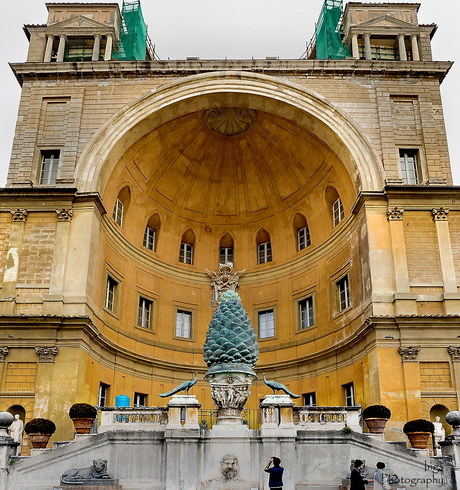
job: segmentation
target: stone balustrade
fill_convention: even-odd
[[[168,422],[168,407],[100,407],[101,422],[98,431],[100,433],[112,430],[132,430],[138,428],[144,430],[163,430]]]
[[[294,407],[294,424],[300,428],[304,428],[307,430],[340,430],[346,426],[350,427],[355,432],[363,433],[361,424],[360,426],[361,406],[355,407]]]

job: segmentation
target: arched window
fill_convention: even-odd
[[[160,227],[160,219],[158,214],[154,214],[148,221],[144,233],[143,246],[148,249],[154,251],[156,246],[156,241],[158,240],[158,236]]]
[[[272,261],[272,251],[271,247],[270,236],[268,232],[261,228],[257,234],[256,239],[258,250],[258,264],[267,263]]]
[[[193,264],[194,248],[195,240],[195,236],[192,230],[188,230],[183,234],[181,242],[179,258],[179,262],[186,264]]]
[[[340,197],[336,189],[329,186],[326,190],[326,198],[331,210],[332,216],[333,227],[337,226],[344,218],[344,210],[342,202]]]
[[[311,245],[309,229],[306,218],[300,213],[296,213],[294,220],[294,227],[297,233],[297,250],[299,251],[304,249]]]
[[[219,265],[224,264],[229,264],[233,267],[234,259],[234,247],[233,238],[227,233],[220,239],[219,250]]]
[[[123,221],[126,210],[129,204],[130,198],[130,192],[129,187],[124,187],[119,193],[114,205],[113,212],[113,219],[121,228],[123,225]]]

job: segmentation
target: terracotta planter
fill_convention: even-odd
[[[87,418],[75,418],[73,419],[72,419],[76,433],[79,434],[89,434],[95,419]]]
[[[426,449],[431,432],[412,432],[406,434],[408,437],[411,444],[412,448],[417,449]]]
[[[388,419],[380,418],[367,418],[369,419],[364,419],[367,425],[370,434],[383,434]]]
[[[46,448],[46,446],[51,436],[51,434],[31,433],[29,434],[28,434],[32,444],[32,448],[37,449]]]

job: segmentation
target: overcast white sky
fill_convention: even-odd
[[[145,20],[149,27],[149,34],[161,59],[183,59],[189,56],[197,56],[203,59],[240,58],[263,58],[270,56],[295,59],[301,57],[312,34],[324,0],[231,0],[140,0]],[[22,29],[23,24],[45,24],[47,19],[45,0],[16,0],[10,1],[2,0],[5,10],[1,36],[2,46],[0,53],[0,77],[2,89],[0,106],[0,187],[5,184],[11,151],[20,93],[20,88],[7,62],[22,62],[26,60],[28,41]],[[436,23],[439,27],[432,44],[434,59],[455,61],[460,48],[460,0],[421,0],[419,22],[423,24]],[[460,83],[460,59],[441,86],[451,159],[455,184],[460,185]]]

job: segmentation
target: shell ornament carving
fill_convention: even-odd
[[[204,121],[207,127],[218,135],[227,137],[240,135],[250,129],[253,125],[256,119],[256,111],[248,108],[223,108],[219,109],[215,108],[206,110],[204,116]]]

